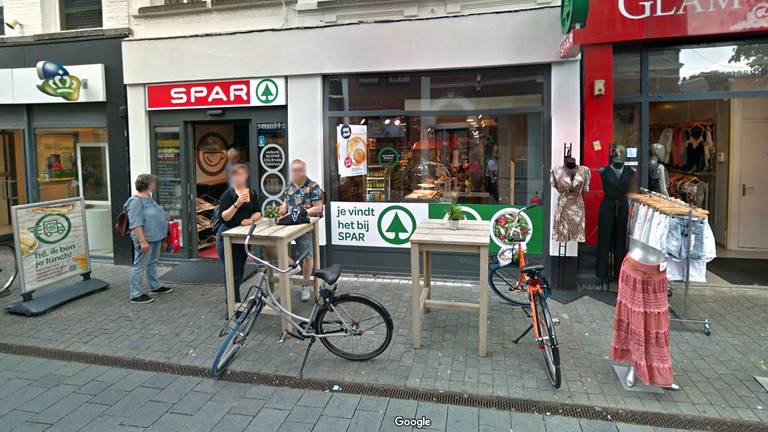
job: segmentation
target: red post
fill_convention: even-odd
[[[603,197],[603,193],[598,168],[607,165],[609,153],[613,139],[613,99],[612,66],[613,48],[611,44],[601,45],[582,46],[583,74],[583,94],[584,148],[582,154],[582,164],[590,168],[591,174],[590,192],[584,194],[586,211],[586,241],[590,246],[597,243],[598,207]],[[605,87],[605,93],[601,95],[595,95],[596,82],[600,80],[604,81]]]

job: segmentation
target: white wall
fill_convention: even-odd
[[[323,81],[321,75],[289,77],[287,83],[287,94],[288,98],[287,107],[288,139],[288,160],[300,159],[306,162],[308,174],[311,179],[319,183],[324,190],[326,189],[324,168],[323,105]],[[319,232],[321,244],[325,246],[325,225],[321,223]]]
[[[59,0],[4,0],[4,18],[6,22],[15,19],[23,24],[15,29],[6,28],[6,36],[28,36],[36,34],[57,32],[61,30],[59,15]],[[129,0],[102,0],[103,28],[125,28],[129,26]]]
[[[131,85],[126,87],[127,106],[129,107],[129,122],[128,126],[129,140],[129,153],[131,182],[133,190],[133,180],[140,174],[152,172],[151,166],[151,148],[150,143],[148,113],[144,108],[145,104],[145,90],[143,85]]]
[[[573,143],[572,155],[579,163],[581,143],[580,132],[581,115],[580,92],[580,60],[571,61],[552,64],[552,80],[551,103],[552,129],[551,133],[552,147],[551,163],[553,168],[562,164],[564,156],[563,151],[563,142]],[[552,189],[550,207],[550,229],[553,225],[554,215],[558,194],[556,190]],[[567,247],[567,256],[577,256],[577,242],[568,242]],[[550,255],[557,255],[559,243],[550,240]],[[549,181],[547,173],[547,182]]]

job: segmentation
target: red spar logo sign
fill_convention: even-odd
[[[279,78],[268,78],[264,79],[251,79],[220,81],[162,84],[155,84],[147,85],[147,110],[229,107],[284,104],[284,97],[279,88],[283,81]],[[261,90],[261,95],[257,92]]]

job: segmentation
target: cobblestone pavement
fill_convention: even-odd
[[[156,432],[275,432],[355,432],[390,431],[407,432],[416,429],[396,425],[396,418],[429,420],[428,431],[483,432],[659,432],[672,430],[561,417],[529,414],[327,392],[310,391],[217,381],[210,379],[122,369],[0,354],[0,431]]]
[[[378,358],[367,362],[349,362],[338,358],[318,345],[313,348],[304,377],[364,383],[385,384],[604,407],[768,422],[768,393],[754,380],[753,375],[768,376],[768,292],[753,290],[696,289],[691,293],[691,315],[713,319],[712,336],[707,337],[697,328],[683,329],[676,326],[672,334],[672,354],[676,377],[682,391],[653,394],[624,391],[615,376],[607,355],[610,343],[613,308],[586,296],[565,306],[551,301],[551,310],[562,321],[558,329],[564,379],[561,389],[553,389],[546,378],[542,356],[529,337],[516,346],[511,341],[528,325],[521,311],[510,308],[491,295],[490,354],[485,358],[478,357],[478,323],[475,315],[460,312],[436,311],[425,315],[421,350],[410,348],[410,280],[349,276],[341,280],[339,292],[360,292],[377,298],[387,306],[395,322],[395,336],[389,349]],[[146,306],[128,303],[127,267],[96,263],[94,275],[112,282],[110,289],[73,302],[36,319],[0,313],[0,342],[162,361],[186,365],[209,366],[220,341],[217,336],[224,323],[223,287],[177,286],[175,291]],[[293,340],[279,345],[279,321],[275,317],[263,316],[245,347],[230,366],[232,370],[297,375],[306,344]],[[435,284],[434,298],[468,299],[477,296],[475,284],[443,281]],[[294,303],[301,312],[310,306],[299,303],[294,291]],[[15,300],[8,297],[0,300],[0,306]]]

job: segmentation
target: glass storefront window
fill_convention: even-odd
[[[470,204],[526,205],[541,198],[544,188],[543,158],[544,118],[543,110],[545,73],[543,68],[505,68],[402,75],[373,75],[330,77],[325,81],[329,109],[327,149],[338,157],[354,156],[356,167],[367,157],[365,175],[340,176],[338,163],[331,163],[331,183],[328,191],[332,201],[359,202],[456,202]],[[342,149],[337,139],[337,126],[346,125],[364,126],[367,142],[356,145],[365,149],[365,156]],[[357,115],[346,115],[336,110],[353,111]],[[404,114],[389,114],[396,109]]]
[[[156,154],[155,155],[155,174],[158,178],[157,201],[165,211],[171,221],[177,221],[181,225],[183,221],[183,197],[181,163],[181,149],[180,130],[178,126],[159,126],[154,128]]]
[[[649,51],[648,77],[649,81],[649,93],[655,94],[691,93],[764,90],[768,89],[768,44],[762,43],[710,46],[699,46]]]
[[[615,97],[639,96],[641,92],[641,56],[640,52],[616,52],[613,57],[613,89]]]
[[[113,252],[111,202],[110,204],[108,138],[106,128],[64,128],[60,129],[35,129],[38,196],[39,201],[44,201],[81,196],[86,200],[86,224],[89,248],[92,255],[110,256]]]
[[[627,152],[626,164],[639,169],[644,156],[641,150],[641,107],[640,103],[627,103],[623,104],[614,104],[614,143],[618,146],[623,146]],[[608,162],[606,159],[605,163],[607,166]]]

